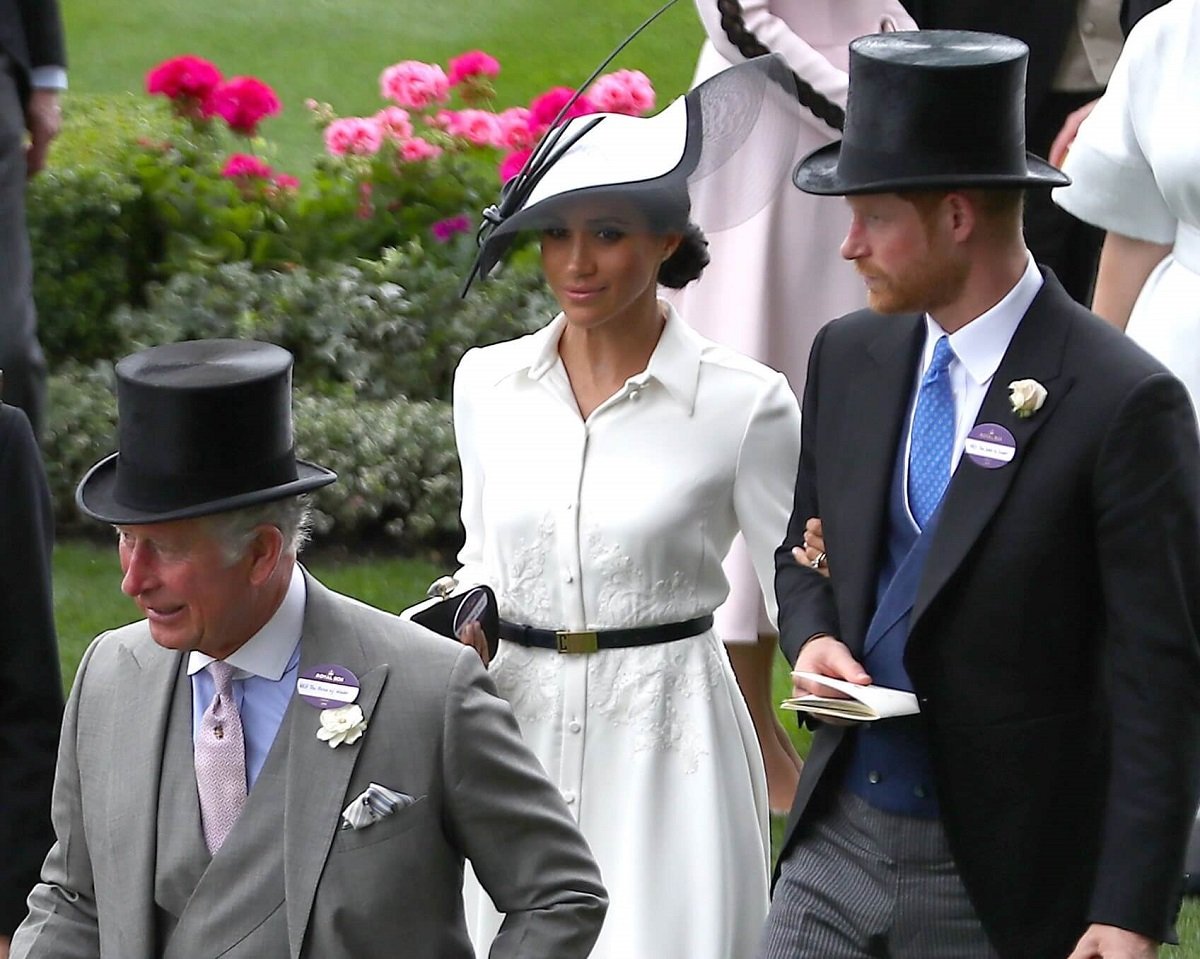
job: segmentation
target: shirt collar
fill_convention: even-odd
[[[629,378],[630,385],[643,386],[651,380],[657,381],[691,414],[694,408],[699,376],[700,363],[705,341],[682,321],[672,303],[659,299],[660,308],[665,308],[666,323],[645,370]],[[512,373],[525,369],[530,379],[538,380],[561,362],[558,352],[558,343],[566,324],[565,315],[560,313],[551,323],[528,338],[529,347]]]
[[[306,600],[306,586],[300,565],[295,563],[283,601],[269,620],[260,630],[225,660],[237,669],[234,678],[243,679],[251,675],[277,682],[282,678],[295,652],[301,636]],[[187,670],[189,677],[205,668],[214,658],[195,649],[189,655]]]
[[[949,336],[950,345],[967,374],[976,385],[986,385],[994,375],[1020,322],[1042,285],[1043,279],[1032,256],[1027,254],[1027,264],[1025,270],[1012,289],[993,307]],[[930,316],[926,315],[926,341],[922,369],[929,365],[936,342],[945,332]]]

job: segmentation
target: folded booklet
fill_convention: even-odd
[[[497,602],[493,591],[486,585],[474,586],[452,594],[445,594],[444,588],[438,586],[445,581],[440,580],[430,589],[437,592],[433,597],[400,613],[401,618],[408,619],[449,638],[458,639],[458,633],[464,626],[474,622],[481,623],[488,646],[489,658],[494,658],[497,650],[499,637],[499,619]]]
[[[866,722],[892,717],[918,714],[920,710],[915,693],[874,685],[863,686],[826,676],[802,671],[793,672],[793,677],[810,680],[845,693],[849,698],[839,698],[809,695],[784,700],[781,704],[782,708],[810,713],[817,716],[855,721]]]

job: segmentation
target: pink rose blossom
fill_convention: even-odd
[[[215,65],[208,61],[192,55],[184,55],[164,61],[150,70],[146,76],[146,91],[151,94],[162,94],[171,99],[187,99],[202,102],[218,87],[222,79],[221,73]]]
[[[374,118],[384,136],[399,141],[405,140],[413,136],[413,127],[408,112],[398,106],[388,106],[375,113]]]
[[[289,192],[293,192],[298,190],[300,186],[300,180],[292,175],[280,173],[275,175],[273,179],[273,183],[278,189]]]
[[[423,109],[436,102],[444,102],[447,98],[450,83],[440,66],[417,61],[403,61],[385,69],[380,76],[381,95],[402,107],[410,109]]]
[[[327,152],[334,156],[342,156],[347,154],[367,156],[376,154],[382,145],[384,134],[381,124],[375,118],[346,117],[333,120],[324,130],[324,140]]]
[[[417,162],[437,157],[443,152],[442,148],[431,143],[419,137],[413,137],[403,142],[400,147],[400,156],[404,162]]]
[[[530,128],[540,131],[548,127],[553,122],[563,107],[574,95],[574,91],[568,87],[557,87],[549,90],[534,99],[530,105]],[[579,116],[595,113],[597,109],[587,95],[581,95],[572,105],[562,119],[563,122]]]
[[[512,107],[498,114],[497,118],[501,128],[501,133],[499,146],[514,150],[519,150],[531,146],[534,140],[530,128],[530,111],[523,107]]]
[[[620,70],[599,77],[588,90],[587,95],[600,111],[641,116],[652,110],[655,104],[655,92],[651,83],[643,72],[635,70]]]
[[[506,183],[520,172],[531,153],[531,149],[525,149],[508,154],[502,161],[499,167],[499,176],[502,183]]]
[[[468,232],[471,228],[471,220],[465,215],[460,215],[444,219],[433,223],[430,229],[435,239],[440,243],[447,243],[458,233]]]
[[[273,170],[269,165],[256,156],[241,153],[237,153],[230,156],[221,170],[221,175],[231,179],[270,179],[273,175]]]
[[[489,111],[474,109],[465,109],[457,112],[442,111],[438,119],[444,118],[446,131],[452,136],[463,139],[475,146],[502,146],[502,128],[498,117]]]
[[[457,85],[466,79],[479,76],[496,77],[500,71],[500,63],[494,58],[481,50],[474,50],[463,54],[450,60],[448,80],[450,85]]]
[[[271,87],[254,77],[235,77],[217,88],[209,98],[205,106],[205,111],[209,116],[220,115],[235,132],[249,136],[254,135],[258,125],[264,118],[279,113],[282,105]]]

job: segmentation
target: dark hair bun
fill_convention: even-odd
[[[681,289],[699,277],[710,261],[708,250],[708,242],[700,228],[694,223],[688,223],[684,230],[682,241],[673,253],[661,264],[658,274],[658,283],[672,289]]]

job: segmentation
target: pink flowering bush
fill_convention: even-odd
[[[266,84],[254,77],[237,77],[219,85],[213,90],[205,104],[205,109],[208,114],[222,117],[233,131],[248,136],[255,136],[259,123],[265,118],[279,113],[281,105],[273,90]]]
[[[380,95],[388,104],[369,117],[340,117],[327,104],[307,103],[323,133],[327,156],[318,167],[332,185],[340,177],[344,183],[343,208],[365,234],[376,228],[371,242],[390,244],[405,236],[432,235],[440,246],[456,248],[456,238],[474,231],[458,227],[465,222],[476,223],[483,208],[496,200],[498,186],[518,173],[537,141],[561,114],[565,120],[603,110],[640,115],[653,108],[655,97],[651,82],[639,71],[624,70],[602,76],[564,111],[575,91],[558,86],[534,98],[528,105],[497,109],[493,81],[501,72],[500,62],[482,50],[472,50],[450,59],[447,67],[408,59],[385,68],[379,78]]]

